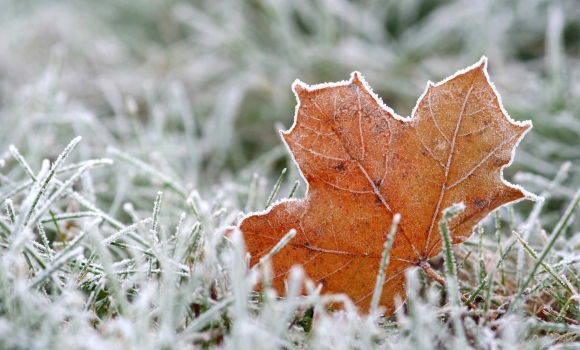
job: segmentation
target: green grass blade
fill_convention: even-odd
[[[377,310],[380,299],[385,277],[386,268],[389,262],[391,248],[393,244],[398,225],[401,217],[400,214],[394,214],[391,229],[387,237],[385,242],[380,264],[379,271],[371,303],[370,311],[370,315],[375,315]]]

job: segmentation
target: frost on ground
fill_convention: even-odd
[[[500,1],[470,2],[392,1],[388,5],[342,1],[183,2],[179,1],[122,2],[112,0],[86,3],[5,1],[0,3],[0,197],[0,348],[13,349],[119,349],[236,347],[247,343],[249,348],[457,348],[563,348],[578,337],[578,248],[580,222],[572,218],[578,201],[580,145],[580,62],[578,58],[580,9],[574,1],[544,2],[517,1],[509,6]],[[471,239],[454,248],[458,290],[479,308],[470,310],[418,270],[410,271],[406,303],[390,318],[360,316],[344,295],[319,295],[318,285],[306,282],[308,297],[295,297],[306,274],[293,269],[287,284],[288,298],[280,299],[268,287],[260,294],[252,292],[254,284],[268,279],[268,262],[264,261],[262,274],[248,270],[241,237],[224,241],[221,234],[241,217],[284,197],[304,198],[305,183],[294,187],[300,173],[286,153],[276,130],[288,128],[296,104],[288,86],[297,78],[310,83],[337,81],[358,69],[391,108],[408,116],[427,80],[437,81],[485,54],[493,64],[490,71],[508,113],[516,120],[532,120],[535,128],[521,143],[513,164],[504,176],[547,198],[545,202],[504,208],[484,220]],[[289,169],[272,199],[267,199],[283,167]],[[448,271],[440,257],[430,263],[440,274]],[[323,304],[342,303],[343,311],[325,312]],[[80,134],[82,141],[66,146]]]

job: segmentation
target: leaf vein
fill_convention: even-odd
[[[508,139],[503,141],[502,143],[497,146],[476,165],[465,175],[461,178],[452,184],[447,187],[447,189],[450,189],[458,185],[466,179],[471,175],[493,155],[496,151],[502,147],[507,143],[511,142],[517,135],[514,135]]]
[[[441,204],[446,190],[450,166],[453,158],[457,136],[464,115],[464,111],[474,86],[474,82],[473,79],[467,92],[459,115],[454,134],[453,138],[451,144],[450,142],[451,147],[447,163],[445,167],[445,172],[443,182],[441,186],[441,190],[437,205],[433,214],[426,242],[424,249],[424,253],[426,253],[430,240],[437,216],[438,216]],[[422,257],[426,259],[426,256]]]
[[[428,99],[428,103],[430,115],[436,127],[436,128],[443,137],[448,143],[451,143],[449,139],[447,137],[443,132],[434,116],[433,109],[432,111],[431,94],[431,87],[429,88]]]

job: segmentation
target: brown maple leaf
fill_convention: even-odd
[[[348,82],[309,86],[297,80],[292,86],[298,101],[294,125],[281,135],[309,186],[305,200],[282,200],[266,211],[248,215],[239,224],[254,266],[291,228],[296,230],[296,237],[273,257],[273,287],[283,294],[285,277],[293,265],[301,265],[312,280],[323,285],[322,293],[345,293],[361,308],[367,310],[371,301],[384,243],[396,212],[401,215],[386,273],[380,304],[388,315],[394,312],[396,299],[405,300],[405,269],[425,262],[441,253],[442,247],[438,224],[444,208],[463,201],[466,209],[449,223],[453,244],[462,243],[472,234],[472,228],[489,213],[502,205],[525,198],[532,199],[538,198],[518,186],[510,184],[502,178],[502,169],[511,163],[516,145],[531,127],[531,122],[514,122],[506,113],[486,71],[486,60],[484,56],[478,63],[436,84],[429,82],[410,119],[398,116],[374,94],[358,72],[354,72]]]

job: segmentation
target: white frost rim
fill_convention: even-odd
[[[479,61],[472,65],[459,70],[452,75],[436,83],[428,81],[425,91],[420,95],[415,106],[412,110],[411,117],[405,118],[399,115],[391,108],[387,106],[377,94],[375,94],[360,72],[356,71],[352,72],[349,80],[345,80],[337,82],[331,82],[309,85],[297,79],[292,83],[292,89],[298,102],[295,108],[294,121],[290,129],[286,131],[280,130],[280,133],[284,135],[291,133],[297,124],[298,115],[301,104],[300,95],[304,92],[311,92],[322,89],[350,85],[356,80],[359,80],[367,91],[374,99],[381,108],[400,121],[409,122],[413,120],[415,116],[415,112],[422,100],[428,92],[429,88],[439,86],[457,77],[470,71],[481,67],[487,82],[496,96],[501,111],[508,121],[517,126],[530,126],[527,130],[522,133],[512,148],[509,162],[501,167],[500,173],[502,182],[507,186],[522,191],[524,197],[514,201],[507,203],[501,206],[519,202],[524,199],[528,199],[534,201],[544,201],[543,197],[534,194],[526,190],[521,186],[517,184],[513,184],[506,181],[503,175],[503,169],[510,166],[513,162],[515,155],[515,150],[523,138],[532,128],[532,121],[517,121],[512,119],[504,107],[500,96],[494,84],[490,79],[487,69],[487,64],[488,60],[486,56],[482,56]],[[245,219],[250,216],[267,214],[276,206],[281,203],[299,201],[305,199],[291,198],[292,199],[284,198],[276,201],[270,205],[270,207],[264,210],[248,213],[239,220],[238,225]],[[309,189],[309,185],[286,141],[282,137],[282,140],[288,151],[302,178],[306,184],[306,189],[305,196],[307,197]]]

